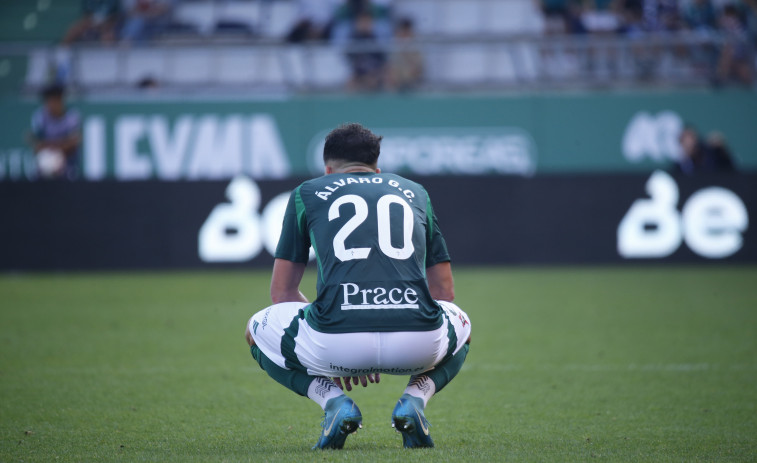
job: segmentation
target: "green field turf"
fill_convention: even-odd
[[[310,451],[320,434],[321,408],[274,383],[251,359],[242,334],[247,317],[268,303],[269,272],[246,272],[0,276],[0,462],[28,461],[261,461],[533,461],[554,462],[577,461],[757,461],[757,267],[706,267],[456,269],[457,301],[472,317],[473,343],[463,372],[429,404],[427,412],[436,449],[410,451],[401,449],[401,437],[390,428],[390,413],[407,379],[384,376],[381,383],[351,394],[363,411],[365,428],[349,438],[343,451]],[[306,285],[312,287],[313,273],[306,274]]]

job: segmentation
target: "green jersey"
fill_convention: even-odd
[[[307,263],[311,244],[315,252],[318,266],[317,298],[306,310],[306,319],[313,328],[326,333],[400,331],[421,331],[437,329],[442,323],[442,311],[431,296],[426,279],[425,269],[441,262],[449,261],[449,255],[427,193],[421,185],[396,175],[368,173],[332,174],[304,182],[292,192],[286,211],[281,236],[275,257],[298,263]]]

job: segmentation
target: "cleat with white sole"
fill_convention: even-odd
[[[423,412],[423,403],[422,399],[411,396],[407,394],[403,394],[395,407],[392,417],[392,426],[402,434],[404,448],[427,448],[434,447],[434,443],[429,434],[429,429],[430,425]]]
[[[324,419],[322,423],[323,430],[321,436],[313,449],[342,449],[346,439],[349,434],[356,432],[358,428],[362,428],[362,416],[360,411],[356,404],[346,395],[331,399],[327,402],[326,406]]]

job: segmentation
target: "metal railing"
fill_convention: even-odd
[[[562,88],[636,88],[640,87],[707,86],[716,83],[728,84],[732,81],[723,61],[723,51],[730,47],[739,47],[738,63],[729,63],[747,68],[754,76],[755,66],[755,45],[748,42],[733,43],[718,35],[682,34],[636,38],[593,36],[488,36],[457,38],[426,38],[403,44],[362,44],[339,48],[325,43],[294,45],[271,41],[229,40],[211,43],[195,40],[158,44],[143,48],[107,48],[81,45],[64,50],[49,47],[1,46],[0,53],[26,53],[30,60],[24,90],[37,91],[58,70],[77,91],[95,94],[133,92],[140,82],[149,77],[158,87],[152,94],[201,92],[298,93],[342,91],[347,88],[352,72],[349,56],[363,53],[380,55],[390,64],[394,54],[411,52],[418,54],[423,64],[423,76],[415,88],[420,91],[460,91]],[[748,84],[741,72],[738,84]]]

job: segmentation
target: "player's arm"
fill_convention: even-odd
[[[27,135],[27,142],[32,146],[35,153],[47,147],[44,140],[44,134],[42,128],[42,120],[41,116],[37,112],[32,116],[31,123],[31,131]]]
[[[304,210],[299,210],[297,205],[303,203],[299,196],[300,186],[291,193],[285,212],[281,234],[276,250],[270,292],[273,303],[292,302],[309,302],[305,296],[300,292],[299,288],[308,260],[310,244],[306,228],[306,218]]]
[[[59,149],[63,150],[63,151],[67,157],[74,155],[79,148],[82,142],[81,129],[80,116],[77,111],[72,111],[73,126],[70,132],[60,143]]]
[[[76,132],[61,140],[57,144],[57,148],[63,151],[66,156],[72,156],[76,151],[81,143],[81,134],[78,132]]]
[[[273,273],[271,285],[271,297],[274,304],[285,302],[309,302],[305,296],[299,291],[299,285],[305,272],[306,264],[294,262],[277,258],[274,262]],[[361,376],[357,376],[350,378],[356,386],[359,382],[364,388],[369,383],[378,383],[381,376],[377,373]],[[344,378],[344,387],[341,378],[332,378],[340,389],[345,387],[348,391],[352,391],[352,385],[349,378]],[[246,336],[247,340],[250,345],[254,343],[248,327],[246,331]]]
[[[430,293],[433,299],[452,302],[454,299],[454,285],[449,254],[436,217],[430,200],[427,195],[426,215],[429,220],[427,227],[426,240],[426,275]]]
[[[55,140],[45,140],[41,122],[39,117],[35,115],[32,120],[32,131],[28,134],[27,139],[34,149],[35,153],[47,148],[57,149],[62,151],[67,156],[72,155],[81,144],[82,138],[77,116],[75,127],[70,134],[63,138]]]
[[[433,299],[452,302],[454,299],[454,283],[451,268],[451,263],[449,261],[438,263],[426,269],[426,275],[430,293]]]
[[[299,287],[301,281],[306,267],[305,263],[299,263],[277,258],[274,262],[273,271],[270,290],[272,302],[276,304],[284,302],[309,302],[305,296],[300,292]]]
[[[81,143],[81,136],[78,132],[74,134],[70,135],[65,138],[57,140],[43,140],[38,138],[32,137],[31,140],[35,152],[41,151],[43,149],[48,148],[60,150],[66,156],[72,156]]]

